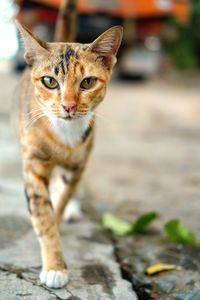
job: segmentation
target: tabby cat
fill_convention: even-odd
[[[25,191],[32,223],[41,247],[42,263],[42,270],[40,274],[40,282],[50,288],[61,288],[68,282],[68,270],[63,258],[59,233],[59,226],[65,206],[73,194],[81,177],[93,144],[95,125],[94,111],[99,104],[103,100],[116,58],[116,54],[122,40],[122,26],[113,27],[106,31],[90,44],[83,44],[72,42],[76,7],[75,0],[64,1],[64,3],[59,14],[54,43],[48,43],[43,41],[18,22],[17,25],[23,39],[25,48],[25,59],[29,67],[25,70],[20,84],[19,119],[19,132],[21,149],[23,161],[23,173],[25,185]],[[60,194],[58,203],[53,207],[50,200],[48,188],[50,177],[55,166],[60,166],[71,173],[70,180],[63,174],[64,190]]]

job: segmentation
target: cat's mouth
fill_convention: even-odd
[[[60,115],[59,117],[64,120],[69,121],[80,119],[86,116],[88,114],[84,113],[85,114],[81,113],[77,113],[79,112],[72,114]]]
[[[72,116],[64,116],[66,117],[61,116],[62,119],[69,121],[76,119],[78,119]]]
[[[70,115],[64,116],[60,116],[60,118],[67,121],[71,121],[83,118],[85,115],[84,116],[82,115],[76,114],[78,115]]]

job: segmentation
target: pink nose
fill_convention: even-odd
[[[63,105],[62,103],[62,106],[66,112],[75,111],[77,107],[77,105],[75,104],[71,104]]]

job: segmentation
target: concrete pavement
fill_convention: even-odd
[[[16,139],[9,123],[9,116],[12,99],[12,91],[18,79],[11,74],[0,74],[1,86],[0,95],[0,215],[0,285],[1,299],[86,299],[136,299],[135,295],[131,288],[132,276],[123,280],[120,270],[121,264],[131,258],[132,264],[128,271],[141,275],[145,267],[144,261],[145,249],[158,249],[160,242],[164,240],[163,249],[167,249],[169,245],[162,233],[162,226],[166,220],[175,217],[180,219],[193,230],[200,240],[199,206],[200,190],[200,125],[199,121],[200,113],[199,88],[198,81],[190,80],[180,80],[176,77],[165,80],[159,79],[141,83],[121,83],[115,82],[111,84],[106,99],[98,111],[98,132],[96,140],[96,145],[83,181],[83,185],[86,190],[84,199],[85,209],[91,214],[78,223],[63,225],[62,230],[62,237],[64,252],[70,268],[71,280],[66,289],[54,291],[48,290],[40,285],[38,281],[38,276],[40,268],[40,261],[38,244],[30,226],[29,218],[23,192],[23,184],[21,174],[20,156]],[[94,211],[98,214],[108,210],[128,220],[132,220],[143,212],[155,210],[160,213],[160,218],[154,226],[160,232],[157,236],[153,234],[149,239],[144,236],[139,240],[132,239],[116,241],[116,245],[106,236],[98,222],[92,220]],[[160,299],[190,299],[190,293],[184,290],[177,281],[170,292],[158,290],[162,295]],[[192,269],[191,262],[184,265],[184,271],[187,278],[193,278],[193,284],[189,287],[193,292],[192,299],[198,299],[198,283],[200,279],[198,273]],[[130,251],[121,253],[116,259],[116,249],[117,245]],[[183,253],[179,251],[177,255],[181,258]],[[141,276],[140,281],[145,279]]]
[[[4,82],[1,89],[0,130],[1,157],[0,170],[0,300],[8,300],[26,299],[30,300],[53,299],[71,299],[97,300],[122,299],[129,300],[137,298],[131,287],[131,283],[121,278],[120,266],[116,261],[114,254],[114,247],[109,239],[103,236],[101,225],[85,217],[81,221],[74,224],[63,224],[62,231],[62,238],[64,255],[69,267],[70,277],[69,284],[65,288],[57,290],[51,290],[41,285],[39,281],[39,274],[41,267],[40,252],[37,240],[30,224],[23,188],[23,183],[21,173],[20,153],[14,130],[10,124],[9,115],[12,109],[11,101],[13,101],[12,90],[15,91],[15,86],[17,82],[17,78],[6,74],[0,76],[1,82]]]

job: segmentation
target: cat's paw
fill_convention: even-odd
[[[51,270],[47,271],[42,271],[40,274],[40,282],[50,288],[61,288],[65,286],[67,284],[68,280],[68,276],[67,271],[60,271]]]
[[[80,220],[83,216],[83,214],[80,200],[76,199],[77,198],[72,198],[67,205],[68,206],[65,209],[63,218],[65,222],[66,220],[67,222]]]

